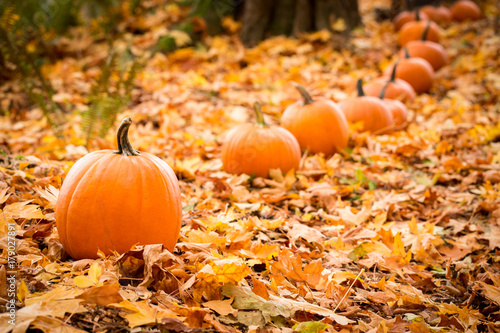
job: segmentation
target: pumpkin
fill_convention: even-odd
[[[391,112],[383,102],[379,98],[372,96],[366,96],[363,91],[361,78],[357,82],[358,97],[347,99],[339,103],[339,106],[346,116],[347,120],[352,123],[356,123],[361,122],[362,124],[361,131],[368,131],[376,133],[380,133],[391,130],[393,126],[393,118]]]
[[[451,12],[448,8],[444,6],[439,6],[436,2],[436,5],[427,5],[421,8],[421,14],[425,13],[429,18],[431,20],[435,22],[442,23],[450,22],[452,18],[452,16]]]
[[[405,24],[400,30],[398,34],[398,43],[400,46],[404,46],[410,41],[415,40],[419,40],[423,34],[424,30],[429,29],[426,35],[426,39],[437,43],[440,39],[440,30],[439,26],[435,23],[429,20],[420,20],[417,14],[417,18],[415,21],[411,21]],[[427,28],[428,23],[430,26]]]
[[[306,149],[313,153],[322,153],[328,156],[341,151],[347,147],[349,136],[349,127],[345,116],[335,102],[325,99],[317,99],[313,100],[305,88],[298,84],[294,83],[297,89],[303,97],[303,101],[295,103],[287,107],[282,116],[281,121],[281,125],[292,133],[297,139],[301,148]]]
[[[396,31],[398,31],[407,23],[411,21],[415,21],[418,15],[419,19],[425,20],[429,20],[430,19],[428,15],[422,12],[418,12],[418,10],[416,11],[405,11],[401,12],[397,15],[395,17],[393,20],[394,26]]]
[[[443,46],[437,43],[430,41],[426,40],[426,36],[430,25],[429,23],[427,27],[423,32],[421,40],[414,41],[410,41],[405,47],[407,48],[408,52],[411,57],[419,57],[424,59],[428,61],[431,65],[435,71],[443,67],[448,63],[448,56]],[[405,55],[405,51],[403,48],[400,52],[401,57]]]
[[[457,21],[474,20],[478,20],[481,16],[481,11],[477,4],[472,1],[468,0],[459,0],[452,5],[450,9],[453,19]]]
[[[432,87],[434,79],[434,72],[433,68],[428,61],[422,58],[414,57],[410,57],[407,48],[404,48],[405,52],[405,58],[399,60],[396,71],[395,76],[409,83],[418,94],[428,92]],[[389,65],[384,71],[384,75],[388,75],[392,72],[394,65]]]
[[[260,105],[256,102],[254,106],[256,117],[256,123],[252,124],[248,123],[239,125],[233,128],[227,133],[222,149],[222,160],[224,168],[228,173],[255,175],[261,177],[268,177],[270,169],[279,169],[283,172],[286,172],[292,169],[298,170],[301,157],[301,153],[299,144],[297,140],[289,131],[282,127],[278,126],[270,126],[265,123],[262,113]]]
[[[181,196],[178,181],[174,173],[167,163],[152,154],[135,150],[128,139],[128,133],[132,120],[129,116],[122,121],[117,133],[118,151],[108,149],[89,153],[75,163],[67,175],[60,190],[56,206],[56,224],[60,240],[67,253],[75,259],[96,258],[99,249],[105,254],[126,252],[135,244],[163,244],[168,250],[172,251],[178,239],[182,218]]]
[[[394,99],[399,100],[405,103],[413,101],[415,99],[416,95],[415,91],[411,85],[407,82],[401,79],[395,77],[398,62],[396,62],[392,69],[390,77],[384,76],[373,80],[369,82],[365,85],[363,89],[366,95],[371,96],[379,96],[383,88],[385,87],[384,97],[388,99]]]
[[[408,111],[405,105],[401,102],[397,100],[393,99],[386,98],[385,95],[389,86],[391,82],[389,80],[382,89],[380,93],[379,98],[385,102],[392,115],[394,123],[394,129],[402,129],[407,125]]]

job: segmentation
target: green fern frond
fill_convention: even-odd
[[[139,62],[134,60],[127,52],[120,54],[112,47],[110,53],[103,65],[99,76],[95,81],[91,88],[91,93],[89,97],[89,106],[87,110],[82,113],[82,121],[83,129],[86,135],[87,145],[91,139],[97,137],[104,137],[113,126],[116,120],[117,115],[127,106],[131,99],[131,95],[134,84],[135,77],[138,70],[141,66]]]

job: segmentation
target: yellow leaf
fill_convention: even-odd
[[[203,303],[204,306],[220,314],[221,315],[226,316],[231,314],[233,315],[238,312],[238,311],[231,307],[231,303],[233,302],[233,298],[229,298],[231,299],[223,300],[219,300],[211,301]]]
[[[9,187],[7,187],[1,191],[0,192],[0,204],[2,204],[8,199],[11,194],[12,193],[7,194],[7,189],[8,191]]]
[[[212,268],[214,273],[217,277],[217,281],[221,283],[227,283],[231,282],[235,284],[239,282],[251,273],[250,269],[242,260],[238,259],[221,259],[223,260],[218,260],[211,263]]]
[[[398,232],[394,237],[394,248],[392,254],[395,255],[406,255],[406,250],[405,252],[404,244],[401,239],[401,234]]]
[[[418,228],[417,223],[415,217],[412,217],[410,222],[408,222],[409,228],[411,233],[415,235],[418,235]]]
[[[90,279],[86,276],[78,276],[73,279],[73,284],[78,287],[81,288],[87,288],[95,285],[95,283]]]
[[[49,185],[48,189],[45,189],[40,187],[36,187],[34,188],[37,193],[42,197],[48,201],[49,201],[49,204],[44,207],[47,209],[52,209],[55,207],[59,193],[59,189],[58,189],[51,185]]]
[[[32,204],[28,204],[32,201],[30,200],[27,201],[17,202],[4,207],[3,214],[6,220],[22,218],[23,219],[41,219],[46,218],[40,210],[38,205]]]
[[[29,295],[29,291],[27,286],[23,279],[21,282],[18,287],[18,291],[17,295],[18,299],[22,302],[25,300],[27,295]]]
[[[113,304],[112,306],[132,311],[132,314],[126,314],[123,316],[128,322],[130,327],[132,328],[144,325],[153,324],[161,322],[162,318],[176,318],[177,316],[175,313],[167,309],[162,309],[162,308],[150,305],[147,301],[141,301],[132,303],[127,300],[125,300],[117,304]]]
[[[180,30],[173,30],[169,32],[168,35],[174,39],[176,46],[181,47],[189,44],[192,42],[191,38],[188,33],[185,32]]]
[[[94,282],[94,284],[97,284],[99,281],[99,279],[102,274],[102,270],[101,266],[97,263],[93,263],[89,269],[89,274],[88,272],[89,278],[90,280]]]

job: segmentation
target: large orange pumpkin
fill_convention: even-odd
[[[448,8],[444,6],[440,6],[436,4],[437,5],[427,5],[421,8],[421,13],[425,13],[429,18],[431,20],[435,22],[442,23],[450,22],[452,18],[452,16],[451,12]]]
[[[118,151],[108,150],[96,151],[88,154],[76,162],[67,175],[61,188],[56,206],[56,224],[61,243],[70,256],[76,259],[87,258],[97,258],[98,249],[109,255],[114,252],[123,253],[127,251],[135,244],[163,244],[168,250],[172,251],[178,239],[182,218],[181,196],[177,178],[167,163],[151,154],[134,150],[128,139],[128,131],[132,121],[128,116],[122,122],[117,133]]]
[[[333,101],[325,99],[319,99],[313,100],[307,91],[298,84],[294,84],[303,97],[303,102],[297,102],[289,106],[284,112],[281,119],[282,126],[291,132],[297,139],[301,147],[308,150],[313,153],[323,153],[328,156],[341,151],[347,147],[349,136],[349,127],[345,116],[338,106]]]
[[[435,71],[445,66],[448,62],[448,56],[443,46],[437,43],[430,41],[426,40],[426,35],[430,26],[429,24],[424,31],[421,40],[417,40],[408,42],[405,46],[408,52],[411,57],[417,57],[422,58],[428,61],[432,66]],[[402,57],[405,56],[405,50],[401,48],[400,54]]]
[[[398,44],[401,46],[405,46],[409,41],[422,39],[421,38],[426,27],[428,30],[426,36],[426,40],[429,40],[438,43],[440,39],[440,30],[439,26],[435,23],[429,20],[417,20],[415,21],[411,21],[405,24],[400,30],[398,34]],[[427,28],[428,23],[431,25]]]
[[[363,91],[361,78],[357,81],[358,97],[348,99],[339,103],[339,106],[345,114],[348,121],[352,123],[356,123],[361,122],[362,124],[361,131],[369,131],[375,133],[383,133],[391,130],[394,127],[392,114],[383,101],[376,97],[370,96],[366,96]]]
[[[384,76],[373,80],[366,84],[363,88],[366,95],[378,97],[381,93],[382,90],[385,86],[384,98],[391,99],[399,100],[404,103],[413,101],[416,97],[416,93],[412,86],[407,82],[401,79],[395,77],[398,62],[397,61],[393,67],[390,77]]]
[[[457,21],[474,20],[478,20],[481,16],[481,11],[479,7],[473,1],[467,0],[459,0],[452,5],[450,9],[453,19]]]
[[[405,47],[405,58],[399,60],[397,67],[395,76],[409,83],[418,94],[428,92],[432,87],[434,79],[434,70],[426,59],[415,57],[410,57]],[[384,75],[388,75],[392,72],[394,65],[389,65],[384,71]]]
[[[428,20],[430,19],[426,13],[420,12],[416,11],[404,11],[399,13],[393,20],[394,26],[396,31],[398,31],[408,22],[417,20],[417,18],[420,20]]]
[[[228,173],[240,174],[244,173],[250,175],[254,174],[260,177],[268,177],[270,169],[281,169],[282,172],[286,172],[292,169],[298,170],[301,157],[300,147],[298,141],[289,131],[282,127],[278,126],[270,126],[265,123],[259,103],[255,103],[254,107],[256,115],[256,124],[241,124],[233,128],[227,133],[222,149],[222,160],[224,168]]]

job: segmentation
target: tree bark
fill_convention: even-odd
[[[241,36],[242,42],[246,45],[252,46],[264,39],[265,32],[267,31],[272,12],[275,2],[274,0],[247,0],[244,4],[244,10],[242,22],[242,29]]]
[[[345,17],[346,23],[349,28],[349,30],[351,30],[356,27],[361,25],[362,21],[361,22],[361,17],[359,11],[358,1],[356,0],[341,0],[343,11],[343,16]]]
[[[277,0],[273,15],[271,27],[271,35],[290,35],[292,31],[295,14],[295,9],[294,11],[296,0]]]
[[[345,20],[347,26],[346,35],[355,27],[362,24],[357,0],[244,0],[241,37],[242,41],[245,45],[252,46],[269,35],[299,35],[304,32],[315,31],[326,29],[332,31],[332,17],[341,18]]]
[[[297,36],[302,33],[309,32],[312,28],[312,10],[313,10],[311,1],[307,0],[297,0],[295,8],[295,17],[293,25],[293,34]]]
[[[327,0],[316,0],[315,5],[314,24],[315,30],[332,30],[331,25],[331,15],[334,8],[333,1]]]

